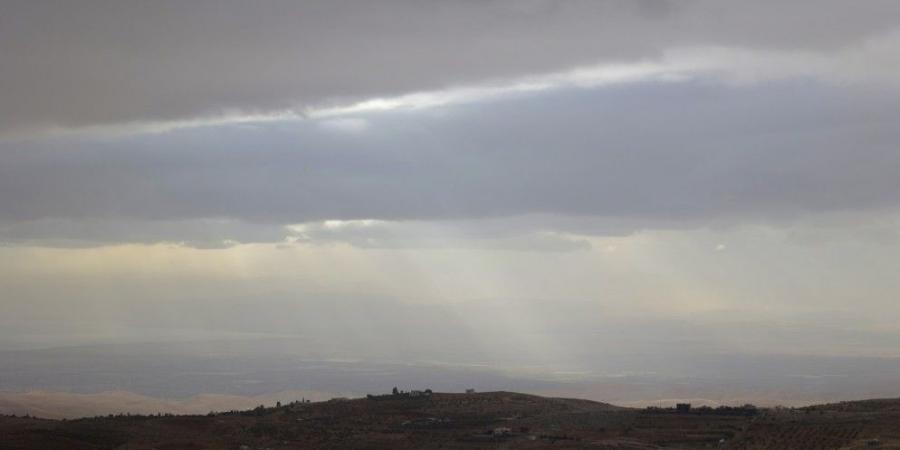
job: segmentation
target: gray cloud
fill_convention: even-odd
[[[0,245],[31,245],[70,248],[90,247],[113,243],[139,243],[143,244],[168,243],[200,248],[225,248],[242,243],[277,242],[285,240],[291,233],[283,226],[276,224],[260,224],[228,219],[205,219],[145,221],[132,219],[63,219],[43,219],[0,223]]]
[[[400,93],[559,70],[579,65],[653,58],[672,47],[714,46],[787,51],[831,51],[852,46],[897,27],[898,3],[888,0],[849,3],[841,0],[728,2],[700,0],[686,2],[646,1],[554,1],[426,2],[386,1],[376,2],[208,1],[181,2],[4,0],[0,30],[0,131],[29,132],[52,126],[73,127],[137,121],[171,121],[232,112],[269,112],[374,96]]]
[[[368,125],[362,130],[336,130],[312,119],[253,125],[204,127],[120,137],[75,137],[6,141],[0,145],[0,219],[8,239],[55,238],[53,226],[32,227],[28,221],[122,221],[175,231],[168,222],[206,220],[206,224],[239,222],[282,225],[333,219],[429,220],[476,219],[534,214],[590,217],[604,233],[626,233],[635,229],[792,219],[816,213],[900,208],[900,154],[896,150],[899,109],[895,93],[826,88],[811,82],[771,83],[740,87],[698,82],[631,84],[609,89],[573,89],[514,96],[500,100],[410,112],[394,112],[356,116]],[[217,241],[239,233],[219,225],[212,233]],[[204,224],[180,239],[174,231],[169,240],[193,240]],[[136,230],[133,236],[142,241],[156,233]],[[57,226],[62,231],[79,227]]]

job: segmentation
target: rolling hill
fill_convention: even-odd
[[[0,447],[4,449],[218,449],[383,448],[559,448],[652,449],[656,448],[805,449],[900,448],[900,400],[872,400],[821,405],[803,408],[758,409],[749,407],[725,408],[695,408],[685,412],[669,408],[631,409],[586,400],[551,398],[507,392],[461,394],[437,393],[430,395],[387,395],[356,399],[336,399],[320,402],[293,402],[283,405],[200,415],[120,415],[71,420],[55,420],[7,416],[0,418]]]

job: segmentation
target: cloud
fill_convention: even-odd
[[[861,45],[873,37],[897,28],[898,3],[888,0],[848,3],[841,0],[729,2],[710,0],[675,2],[662,0],[552,1],[513,1],[420,3],[395,0],[376,2],[299,2],[275,0],[248,3],[210,1],[149,3],[96,0],[84,2],[7,0],[0,23],[0,112],[2,132],[29,133],[59,127],[83,127],[140,122],[167,123],[227,115],[261,115],[351,103],[368,99],[552,72],[588,65],[656,60],[668,50],[679,48],[719,48],[819,54]],[[879,64],[857,64],[862,71]]]
[[[369,127],[369,123],[365,119],[359,118],[336,118],[334,119],[324,120],[319,123],[324,128],[336,131],[355,133],[364,131]]]
[[[276,242],[284,241],[290,233],[284,226],[273,224],[253,224],[231,219],[203,219],[146,221],[131,219],[69,219],[65,218],[57,219],[46,218],[27,221],[0,223],[0,245],[29,245],[74,248],[113,244],[136,243],[146,244],[167,243],[198,248],[225,248],[243,243]]]
[[[900,116],[896,92],[831,86],[811,81],[765,82],[737,86],[703,78],[661,83],[651,81],[582,88],[560,88],[422,110],[395,110],[320,119],[302,119],[200,127],[118,136],[90,135],[0,141],[0,240],[54,239],[65,226],[47,225],[64,221],[121,221],[130,232],[109,234],[143,241],[155,235],[147,227],[173,231],[166,223],[264,224],[260,232],[215,225],[209,235],[242,242],[246,233],[272,236],[279,226],[328,220],[441,221],[527,216],[582,217],[581,224],[563,224],[564,228],[536,225],[530,230],[622,234],[639,229],[782,221],[841,211],[891,210],[900,207],[896,121]],[[345,124],[367,123],[364,133],[336,133],[324,123],[335,120]],[[184,240],[166,230],[174,242],[195,240],[198,231],[189,227]]]
[[[288,239],[293,242],[319,244],[344,243],[361,248],[471,249],[521,251],[558,252],[590,250],[592,245],[586,238],[562,232],[541,230],[539,221],[517,218],[500,220],[446,221],[438,223],[430,222],[392,222],[377,220],[355,220],[343,221],[335,220],[302,224],[289,227],[291,234]]]

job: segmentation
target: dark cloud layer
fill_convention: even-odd
[[[0,150],[0,222],[6,224],[6,237],[50,235],[75,226],[31,227],[28,220],[133,221],[137,228],[162,222],[219,219],[270,224],[285,224],[332,219],[373,219],[396,220],[470,219],[536,214],[614,219],[621,229],[734,221],[768,221],[826,212],[900,207],[900,153],[896,149],[900,111],[896,96],[826,89],[813,83],[774,83],[736,88],[702,82],[632,84],[610,89],[575,89],[516,96],[502,100],[419,111],[382,113],[357,117],[368,124],[364,130],[340,130],[311,119],[262,124],[217,126],[111,138],[66,138],[6,142]]]
[[[711,0],[672,2],[661,0],[554,1],[550,0],[469,2],[357,1],[164,1],[150,2],[106,0],[72,1],[2,0],[0,19],[0,131],[28,132],[51,126],[71,127],[150,120],[164,122],[235,111],[266,112],[339,101],[560,70],[579,65],[657,57],[665,49],[682,46],[718,46],[760,49],[828,51],[848,47],[895,26],[899,5],[891,0],[848,2],[839,0],[726,2]]]

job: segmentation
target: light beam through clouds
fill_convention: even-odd
[[[698,361],[708,355],[792,355],[898,357],[900,245],[900,26],[897,2],[697,2],[470,2],[353,4],[345,2],[166,3],[162,6],[124,2],[6,2],[0,27],[0,348],[31,348],[65,343],[290,337],[305,356],[490,367],[543,374],[612,374],[634,369],[630,359]]]

